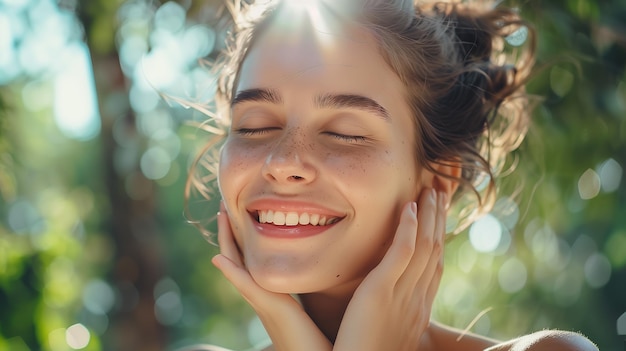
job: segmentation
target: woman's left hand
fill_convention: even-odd
[[[447,197],[444,193],[437,194],[433,189],[425,189],[420,196],[418,213],[416,203],[409,203],[404,209],[393,241],[382,261],[366,277],[355,292],[344,315],[333,350],[342,351],[361,350],[392,350],[396,351],[417,350],[428,341],[423,338],[429,324],[432,304],[438,288],[443,269],[443,252],[445,229]]]

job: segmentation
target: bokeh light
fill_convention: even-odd
[[[550,85],[554,93],[561,97],[566,96],[573,87],[574,79],[574,75],[568,70],[564,68],[558,66],[554,66],[550,71]]]
[[[508,44],[514,46],[521,46],[525,43],[528,38],[528,33],[529,35],[528,28],[525,26],[521,26],[521,27],[505,38]]]
[[[142,155],[140,163],[141,169],[146,178],[154,180],[160,179],[166,176],[170,169],[171,161],[170,157],[167,151],[162,148],[158,146],[154,146],[149,149]]]
[[[520,260],[515,257],[511,257],[499,268],[498,277],[499,284],[502,290],[509,293],[514,293],[520,291],[525,287],[528,277],[528,273],[525,264]]]
[[[600,191],[601,187],[601,181],[599,175],[595,171],[591,169],[587,169],[580,177],[578,183],[578,191],[581,199],[586,200],[592,199],[598,195]]]
[[[469,238],[472,245],[478,252],[492,252],[496,250],[500,244],[502,237],[502,227],[497,218],[490,214],[488,214],[483,217],[471,225],[469,232]]]
[[[611,158],[607,160],[601,164],[598,171],[601,183],[602,190],[605,192],[611,192],[616,191],[619,187],[621,183],[623,173],[623,169],[619,163],[615,160]]]
[[[91,336],[89,331],[84,325],[80,324],[75,324],[66,329],[66,340],[67,344],[73,349],[77,350],[84,349],[89,344]]]
[[[587,282],[591,287],[595,288],[599,288],[605,285],[610,280],[612,267],[610,263],[606,256],[601,253],[595,253],[589,257],[586,261],[584,265],[584,270],[585,278]]]
[[[248,340],[250,344],[255,346],[256,349],[262,349],[270,345],[271,341],[260,319],[255,316],[250,321],[248,324],[248,328],[247,332]]]
[[[173,325],[179,321],[183,314],[183,308],[180,289],[177,283],[172,278],[162,278],[157,284],[154,289],[155,307],[155,314],[158,321],[164,325]]]
[[[115,304],[115,293],[108,283],[100,279],[94,279],[88,283],[83,290],[82,300],[86,309],[92,313],[102,315],[107,314]]]
[[[174,291],[169,291],[157,297],[155,304],[155,314],[158,321],[164,325],[172,325],[178,322],[182,316],[183,312],[183,308],[180,295]]]
[[[88,50],[85,44],[74,44],[66,48],[64,60],[67,64],[57,74],[54,81],[54,112],[55,120],[59,128],[65,136],[79,140],[88,140],[93,138],[100,132],[100,124],[95,87]]]
[[[626,312],[624,312],[617,320],[617,334],[620,335],[625,336],[626,334]]]

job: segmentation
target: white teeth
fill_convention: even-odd
[[[299,218],[299,223],[302,225],[306,225],[310,223],[310,218],[308,213],[302,213]]]
[[[286,217],[285,213],[276,211],[274,214],[274,216],[273,223],[277,225],[285,225],[285,221]]]
[[[259,222],[262,223],[266,223],[267,221],[267,212],[265,211],[259,211]]]
[[[261,210],[258,213],[258,221],[261,223],[272,223],[276,225],[296,226],[297,225],[308,225],[321,226],[334,224],[339,222],[340,218],[334,217],[326,218],[328,217],[316,214],[303,213],[299,214],[296,212],[284,212],[268,210],[269,211]]]
[[[285,223],[288,226],[293,226],[298,225],[299,221],[299,217],[297,213],[295,212],[289,212],[288,214],[287,212]]]
[[[267,212],[266,221],[266,223],[272,223],[274,219],[274,212],[270,210],[270,211]]]
[[[310,224],[313,225],[318,225],[320,216],[319,214],[312,214],[310,217]]]

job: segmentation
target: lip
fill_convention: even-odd
[[[341,220],[346,217],[346,214],[314,203],[301,201],[289,201],[274,199],[262,199],[251,202],[247,207],[248,212],[251,220],[258,233],[264,236],[275,238],[288,239],[295,239],[308,237],[321,234],[337,225]],[[256,214],[260,210],[275,210],[286,212],[293,212],[304,213],[302,212],[314,213],[329,217],[335,217],[342,218],[338,222],[328,225],[318,226],[308,225],[280,226],[269,223],[260,223],[257,221]]]
[[[327,208],[327,207],[310,202],[300,201],[290,201],[275,199],[259,199],[251,202],[247,207],[248,212],[254,212],[260,210],[279,210],[283,212],[296,212],[303,213],[301,212],[315,213],[329,217],[339,217],[344,218],[346,214],[338,211]]]

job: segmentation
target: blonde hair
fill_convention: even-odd
[[[415,152],[419,164],[432,172],[445,177],[432,165],[439,164],[462,168],[459,188],[454,197],[456,213],[459,222],[455,224],[457,234],[479,216],[489,211],[495,202],[496,192],[495,178],[503,171],[506,156],[520,145],[526,133],[529,122],[528,98],[524,89],[534,63],[535,36],[532,28],[512,9],[494,6],[490,1],[460,2],[433,2],[398,0],[363,0],[354,19],[373,34],[378,42],[381,54],[406,87],[406,100],[413,113],[416,139]],[[269,24],[285,1],[246,5],[242,2],[229,3],[233,24],[226,50],[215,65],[220,75],[216,98],[217,117],[227,125],[231,99],[236,88],[242,62],[261,31]],[[506,39],[512,36],[525,34],[527,38],[525,45],[507,46]],[[197,180],[193,172],[187,185],[204,187],[207,183]],[[201,154],[197,162],[205,162],[205,154]]]

